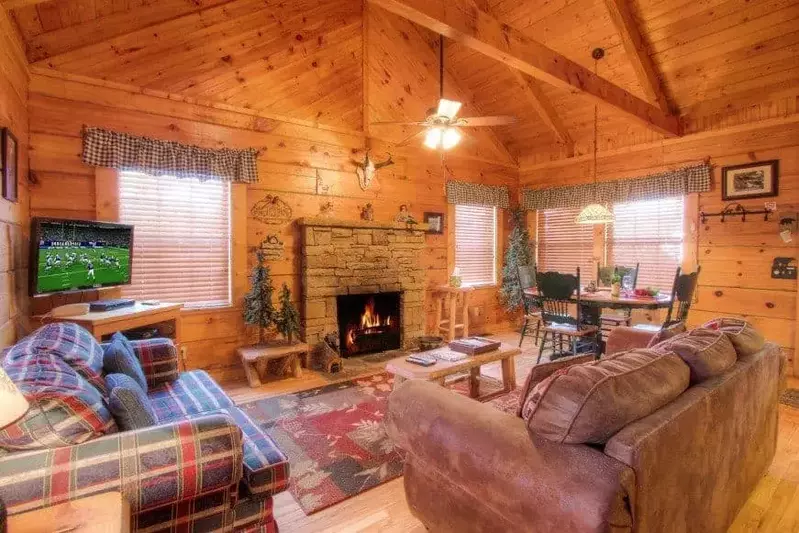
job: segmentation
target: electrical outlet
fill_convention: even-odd
[[[765,209],[769,210],[774,211],[777,209],[777,203],[773,201],[769,202],[765,202]]]

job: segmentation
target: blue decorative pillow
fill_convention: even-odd
[[[136,381],[126,374],[114,373],[106,376],[106,384],[109,391],[108,405],[119,428],[123,431],[134,430],[153,426],[157,424],[156,416],[149,399]]]
[[[133,352],[129,351],[123,342],[118,338],[114,337],[111,342],[104,346],[103,368],[107,374],[119,373],[127,375],[134,379],[138,384],[143,392],[147,393],[147,385],[146,378],[140,363]]]
[[[117,340],[123,344],[128,352],[136,359],[135,351],[132,344],[128,338],[121,332],[117,331],[112,335],[111,340]]]

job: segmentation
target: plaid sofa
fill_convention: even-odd
[[[142,430],[119,432],[105,405],[106,392],[102,377],[102,347],[86,331],[73,323],[49,324],[0,354],[0,363],[32,405],[24,419],[0,432],[0,496],[12,515],[103,492],[120,491],[131,504],[133,530],[143,532],[197,532],[238,531],[272,533],[278,530],[273,515],[272,496],[286,489],[290,470],[287,458],[272,441],[244,412],[237,408],[215,381],[202,371],[178,372],[177,350],[168,338],[132,342],[144,369],[158,425]]]

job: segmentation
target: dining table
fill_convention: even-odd
[[[656,310],[669,308],[672,303],[671,295],[643,296],[622,293],[618,296],[612,296],[610,289],[599,288],[594,291],[589,292],[584,289],[580,291],[580,297],[579,301],[581,322],[585,324],[601,327],[601,314],[603,309],[623,310],[627,311],[638,310]],[[538,293],[535,288],[523,289],[526,295],[537,297]],[[600,340],[600,353],[604,353],[604,342]],[[578,303],[577,296],[573,295],[570,300],[574,303]]]

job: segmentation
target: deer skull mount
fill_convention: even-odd
[[[383,162],[379,163],[375,163],[370,157],[369,151],[367,151],[363,162],[354,162],[357,167],[356,170],[356,174],[359,180],[359,184],[362,190],[367,190],[371,184],[376,174],[377,170],[384,167],[389,166],[394,164],[391,154],[389,154],[387,159]]]

